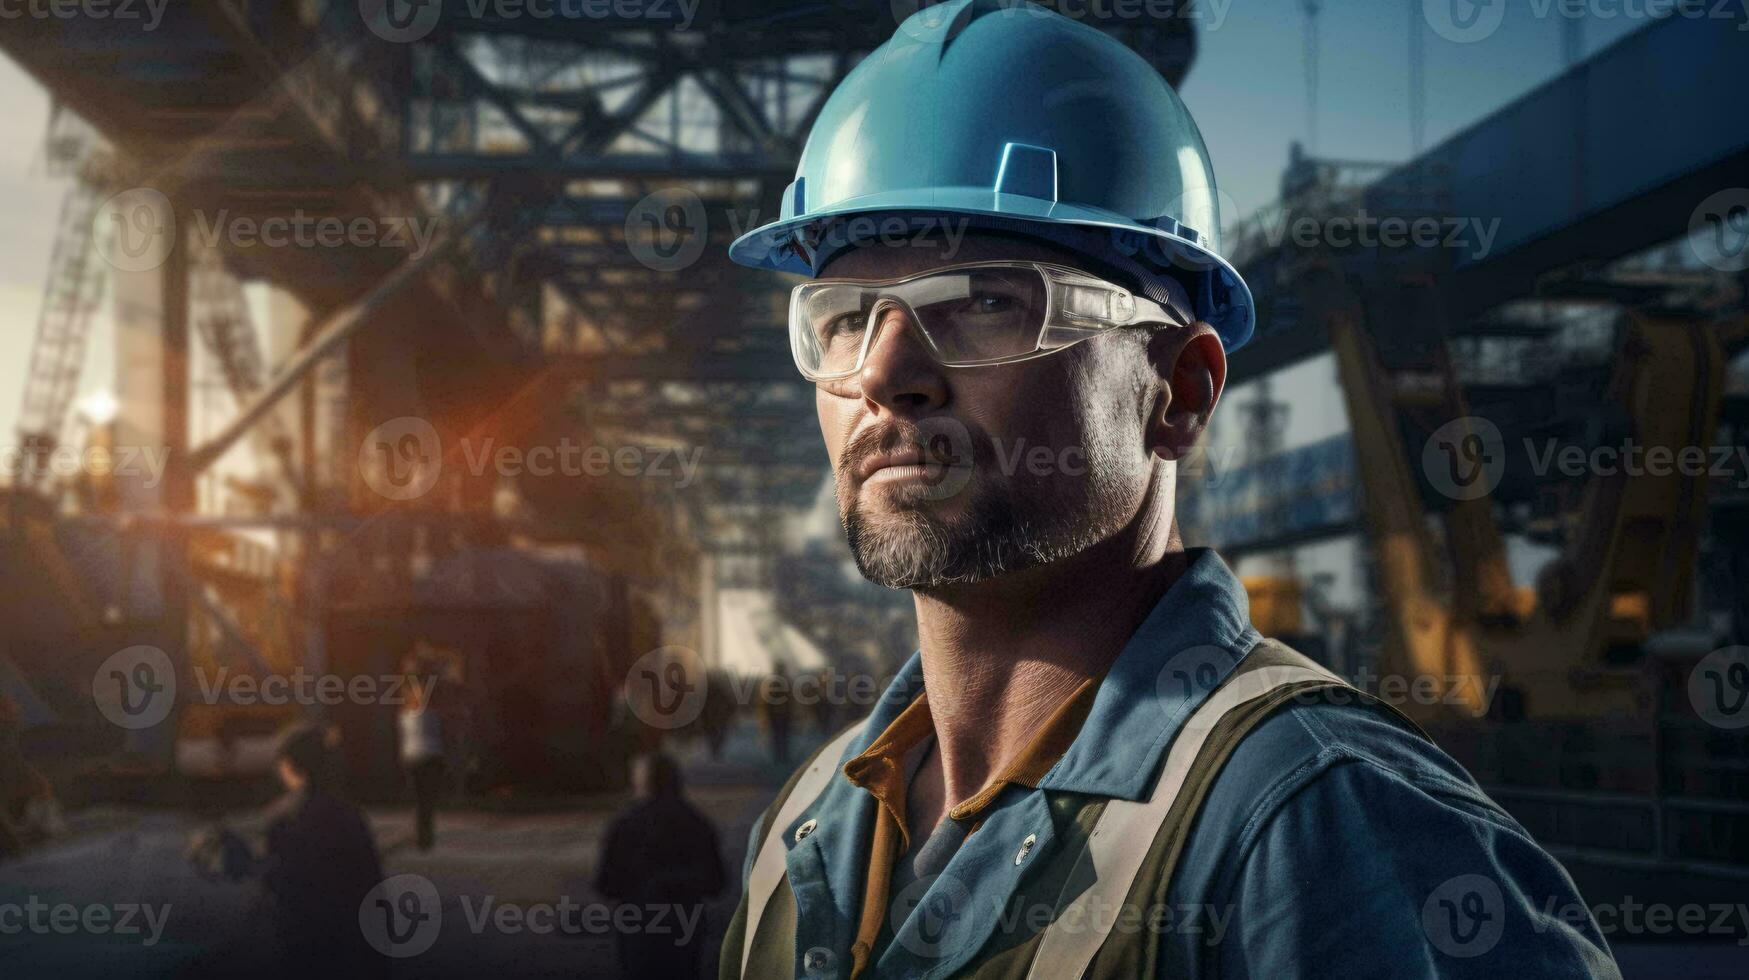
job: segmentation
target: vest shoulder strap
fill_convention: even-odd
[[[817,799],[837,773],[841,755],[864,726],[860,721],[847,728],[816,753],[784,798],[780,802],[762,841],[750,872],[747,893],[747,911],[741,960],[741,976],[745,976],[760,921],[769,902],[785,874],[787,849],[781,840],[785,829]]]
[[[1308,658],[1270,639],[1246,656],[1255,666],[1243,664],[1192,713],[1171,743],[1153,792],[1145,801],[1111,800],[1100,814],[1070,879],[1092,882],[1041,934],[1027,976],[1044,980],[1081,977],[1097,955],[1116,919],[1111,913],[1123,906],[1160,832],[1220,721],[1234,711],[1262,699],[1285,697],[1301,689],[1345,684],[1339,678]]]

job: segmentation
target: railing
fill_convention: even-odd
[[[1740,837],[1732,830],[1749,827],[1749,802],[1682,797],[1660,797],[1639,794],[1541,789],[1507,785],[1484,785],[1485,792],[1528,828],[1535,838],[1557,856],[1616,867],[1704,874],[1749,882],[1749,866],[1683,853],[1684,849],[1670,840],[1673,830],[1691,822],[1680,819],[1684,815],[1726,818],[1725,849]],[[1644,841],[1619,840],[1614,846],[1596,839],[1593,827],[1629,828],[1629,836],[1644,836]],[[1644,834],[1630,833],[1638,827]]]

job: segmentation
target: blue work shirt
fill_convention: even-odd
[[[1153,926],[1161,934],[1160,974],[1172,978],[1247,978],[1620,977],[1606,943],[1567,873],[1447,755],[1378,706],[1292,701],[1278,709],[1241,740],[1209,789]],[[1251,625],[1244,588],[1214,551],[1197,548],[1187,570],[1164,595],[1112,665],[1075,740],[1035,788],[1009,785],[938,876],[902,901],[932,914],[895,907],[896,934],[864,976],[924,978],[949,977],[972,960],[998,930],[1018,928],[1005,915],[1029,868],[1054,852],[1064,793],[1142,801],[1152,789],[1165,752],[1187,717],[1262,638]],[[784,831],[786,874],[797,907],[796,976],[848,977],[875,811],[874,798],[840,774]],[[860,754],[922,688],[921,656],[913,654],[837,763]],[[747,869],[768,829],[754,827]]]

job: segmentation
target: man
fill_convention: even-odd
[[[431,851],[435,841],[435,810],[446,780],[445,753],[440,715],[428,699],[428,693],[436,689],[435,677],[416,677],[409,671],[408,695],[397,716],[400,739],[400,756],[415,797],[416,847],[423,852]]]
[[[792,686],[787,664],[780,660],[774,666],[773,671],[763,679],[760,690],[760,705],[767,728],[767,734],[771,756],[774,762],[785,765],[789,763],[791,725],[794,712]]]
[[[30,802],[46,788],[46,782],[24,756],[19,740],[23,713],[9,696],[0,693],[0,861],[22,854],[28,836],[26,815]]]
[[[325,731],[316,725],[296,724],[281,732],[276,747],[275,770],[287,793],[268,812],[265,855],[255,870],[273,901],[280,942],[283,976],[382,976],[385,963],[367,944],[360,926],[360,903],[384,877],[374,838],[361,810],[335,795],[330,784],[334,767]]]
[[[793,776],[751,834],[743,903],[724,940],[722,977],[1617,977],[1603,937],[1584,909],[1566,872],[1408,722],[1252,628],[1242,586],[1213,552],[1185,549],[1173,517],[1176,469],[1204,432],[1225,383],[1226,356],[1253,332],[1250,292],[1218,252],[1214,184],[1200,134],[1174,93],[1144,61],[1103,33],[1030,7],[960,0],[918,13],[845,79],[820,112],[778,221],[733,243],[732,259],[810,276],[791,297],[791,342],[798,368],[817,385],[817,408],[852,554],[868,579],[914,593],[921,646],[866,721],[833,740]]]
[[[697,978],[704,944],[704,903],[722,891],[726,882],[717,834],[710,821],[686,800],[679,768],[670,756],[657,752],[639,756],[633,763],[632,778],[635,801],[611,823],[600,856],[595,889],[607,898],[639,907],[638,921],[648,922],[650,927],[618,931],[617,946],[622,974],[627,977]]]

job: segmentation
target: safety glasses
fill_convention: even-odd
[[[792,293],[789,319],[792,350],[800,372],[814,382],[840,380],[858,373],[889,309],[899,308],[914,322],[934,358],[945,367],[968,367],[1011,363],[1053,353],[1112,329],[1153,323],[1184,324],[1184,319],[1150,299],[1083,272],[1059,266],[1030,262],[981,262],[952,266],[887,281],[815,280],[798,285]]]

